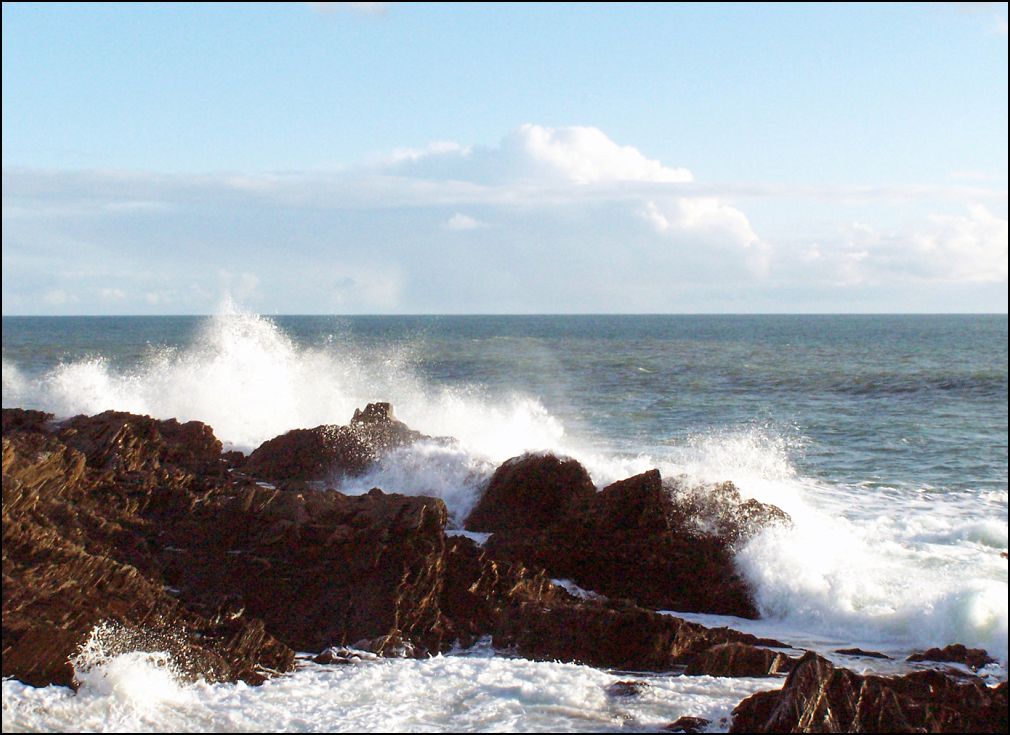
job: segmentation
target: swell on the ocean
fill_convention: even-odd
[[[922,492],[915,488],[871,488],[802,475],[796,466],[804,438],[772,427],[707,428],[660,451],[653,446],[636,455],[616,452],[571,430],[536,397],[519,393],[493,394],[478,383],[451,387],[429,384],[412,368],[409,344],[387,349],[352,349],[335,340],[310,346],[299,345],[267,318],[230,309],[206,322],[191,345],[174,349],[152,347],[142,362],[130,370],[117,369],[102,355],[60,365],[40,375],[29,375],[5,357],[3,363],[3,405],[43,409],[62,417],[111,409],[208,423],[228,446],[246,451],[289,429],[347,422],[355,409],[375,400],[392,401],[399,419],[428,435],[454,437],[453,443],[423,442],[390,453],[365,476],[343,484],[344,492],[363,492],[376,485],[390,492],[441,496],[447,503],[454,523],[460,524],[498,463],[525,451],[553,451],[579,458],[599,486],[658,466],[665,478],[682,477],[694,485],[732,479],[744,495],[779,505],[793,517],[793,527],[768,529],[738,551],[738,566],[753,585],[761,612],[786,626],[832,638],[907,649],[958,642],[982,647],[1005,662],[1007,658],[1007,571],[999,552],[1007,547],[1006,495]]]

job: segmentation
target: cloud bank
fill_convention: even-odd
[[[207,313],[224,290],[260,310],[296,313],[367,312],[578,312],[930,310],[920,284],[946,290],[949,305],[974,292],[961,310],[1006,309],[1007,251],[1006,191],[960,187],[949,190],[840,188],[788,190],[772,186],[697,182],[689,169],[657,160],[591,126],[551,127],[527,123],[490,147],[441,140],[420,149],[402,148],[376,160],[338,171],[271,174],[164,175],[150,172],[3,170],[3,313]],[[866,225],[843,219],[868,207],[886,212]],[[811,214],[815,201],[827,215]]]

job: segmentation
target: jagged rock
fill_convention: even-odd
[[[736,642],[715,645],[701,652],[687,667],[684,674],[735,677],[760,677],[787,673],[796,662],[781,652]]]
[[[171,550],[163,554],[164,579],[197,609],[210,609],[223,597],[235,599],[248,615],[263,619],[271,633],[295,650],[317,651],[329,646],[353,644],[361,639],[390,638],[369,647],[380,654],[397,646],[392,636],[408,638],[437,652],[444,644],[439,632],[443,624],[437,596],[442,580],[446,508],[439,499],[385,494],[376,489],[363,496],[348,496],[335,491],[285,491],[252,485],[232,495],[215,496],[194,509],[191,516],[165,530],[161,541]]]
[[[937,671],[916,672],[900,677],[861,676],[844,669],[838,669],[825,659],[809,651],[794,667],[781,690],[760,692],[744,700],[734,710],[731,732],[1006,732],[1008,707],[1007,682],[991,689],[979,681],[957,681]]]
[[[559,521],[568,513],[591,500],[596,494],[595,486],[586,470],[576,460],[559,458],[552,454],[526,454],[507,461],[496,470],[480,500],[466,520],[465,526],[470,531],[489,532],[516,529],[544,529]]]
[[[71,683],[72,671],[66,660],[96,625],[111,620],[128,640],[175,640],[172,654],[206,679],[262,681],[264,671],[284,671],[294,664],[292,647],[311,651],[368,637],[383,654],[402,653],[417,644],[416,654],[447,648],[438,600],[443,574],[445,508],[440,500],[386,495],[377,489],[362,498],[321,491],[292,492],[266,488],[228,474],[220,443],[207,426],[111,412],[48,426],[49,416],[4,410],[3,451],[3,672],[33,684]],[[375,441],[394,441],[400,430],[386,412],[367,411],[356,420]]]
[[[996,661],[982,649],[968,648],[961,644],[951,644],[942,649],[932,648],[924,652],[908,656],[907,662],[923,662],[928,661],[933,662],[960,663],[975,671]]]
[[[357,409],[348,426],[323,425],[310,429],[297,429],[265,442],[253,452],[242,466],[243,473],[274,482],[322,480],[343,475],[358,475],[366,471],[371,464],[385,452],[428,437],[410,429],[394,417],[391,405],[387,403],[371,403],[363,410]]]
[[[149,641],[172,653],[183,673],[212,681],[243,679],[253,683],[262,681],[266,670],[284,671],[293,665],[293,652],[264,631],[261,622],[238,619],[221,620],[184,607],[155,575],[156,564],[147,541],[154,532],[139,511],[150,506],[138,497],[133,486],[117,486],[113,470],[90,468],[84,454],[66,445],[58,435],[38,432],[4,409],[6,430],[3,439],[3,674],[36,685],[74,683],[70,659],[96,626],[112,622],[118,633],[109,640]],[[106,458],[121,450],[125,461],[116,464],[119,472],[136,465],[137,456],[153,456],[155,448],[115,441],[112,431],[109,445],[99,453]],[[173,490],[184,495],[187,474],[175,466],[158,466],[159,483],[177,483]]]
[[[496,531],[485,545],[494,556],[545,569],[554,577],[571,579],[579,586],[610,597],[627,598],[647,607],[758,617],[748,587],[735,568],[732,546],[762,524],[789,518],[779,510],[753,501],[743,502],[730,483],[719,486],[716,500],[698,500],[698,493],[675,493],[656,469],[613,484],[599,492],[590,492],[591,481],[584,469],[573,460],[527,455],[507,461],[496,473],[482,499],[466,523],[469,529]]]

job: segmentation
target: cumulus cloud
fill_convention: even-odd
[[[632,146],[618,144],[597,128],[584,126],[550,127],[525,123],[505,137],[497,147],[466,146],[448,142],[433,143],[425,149],[399,151],[390,163],[392,171],[407,176],[498,184],[509,182],[558,183],[582,185],[624,182],[687,183],[694,179],[689,169],[670,167],[646,156]]]

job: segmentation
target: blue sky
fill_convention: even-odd
[[[1006,3],[802,6],[296,4],[218,5],[15,5],[3,5],[3,313],[208,313],[229,293],[251,308],[270,313],[1007,311],[1007,18]]]

